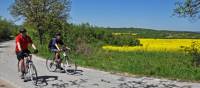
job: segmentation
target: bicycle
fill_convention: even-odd
[[[46,65],[47,69],[51,72],[55,72],[59,67],[59,65],[62,67],[67,74],[74,74],[77,70],[77,65],[75,61],[69,57],[69,54],[68,54],[70,50],[68,49],[62,49],[61,51],[63,52],[61,54],[63,55],[60,55],[60,59],[62,63],[59,64],[59,63],[55,61],[55,57],[53,56],[56,56],[52,54],[49,58],[46,59]]]
[[[34,84],[37,85],[38,79],[37,71],[35,65],[34,65],[32,60],[30,58],[31,54],[25,53],[24,54],[24,60],[25,68],[24,81],[28,80],[29,78],[32,82],[33,81]]]

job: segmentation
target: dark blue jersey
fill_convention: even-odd
[[[52,38],[50,42],[49,43],[49,44],[48,48],[53,49],[57,49],[55,45],[56,44],[64,45],[63,41],[60,39],[60,40],[56,38]]]

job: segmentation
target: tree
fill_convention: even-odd
[[[14,35],[15,35],[16,27],[17,27],[16,24],[15,26],[13,22],[6,19],[0,16],[0,41],[4,40],[11,39],[11,36]]]
[[[71,5],[71,1],[69,0],[15,0],[15,1],[10,7],[10,13],[16,18],[24,18],[26,23],[31,25],[37,29],[40,40],[41,45],[43,40],[43,36],[45,32],[46,31],[56,31],[63,28],[63,24],[67,23],[67,21],[69,18],[69,14]]]
[[[183,17],[196,18],[200,19],[200,0],[185,0],[181,2],[181,1],[176,2],[176,9],[175,7],[174,12],[175,14],[173,15],[177,15],[181,17]]]

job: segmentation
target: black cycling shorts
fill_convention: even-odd
[[[18,61],[19,61],[25,57],[25,53],[30,54],[32,53],[28,50],[23,50],[23,51],[16,53]]]

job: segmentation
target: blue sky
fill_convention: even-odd
[[[174,4],[176,0],[72,0],[72,8],[70,13],[71,17],[69,21],[77,24],[85,22],[89,22],[91,24],[99,26],[110,27],[130,27],[149,28],[161,30],[168,30],[189,31],[200,31],[200,20],[193,22],[188,21],[188,19],[180,18],[173,16],[172,17],[173,9],[175,8]],[[9,14],[8,8],[9,6],[14,0],[0,0],[0,16],[13,20],[13,19]],[[22,21],[18,21],[20,22],[15,22],[18,24],[22,23]]]

